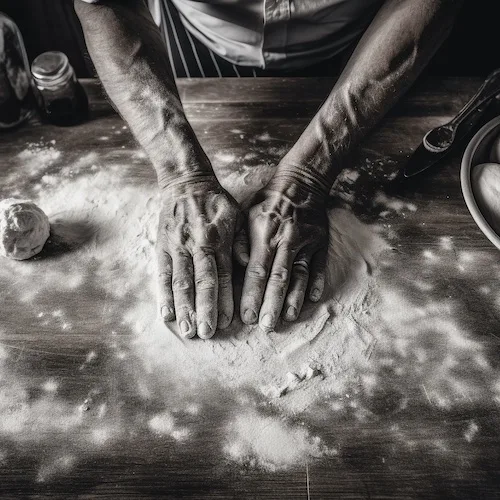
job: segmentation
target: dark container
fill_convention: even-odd
[[[74,71],[65,54],[61,52],[52,51],[43,53],[36,57],[31,66],[31,70],[39,96],[42,114],[48,121],[57,125],[73,125],[85,120],[88,114],[88,101],[85,91],[76,78]]]

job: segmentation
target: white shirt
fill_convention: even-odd
[[[271,69],[290,69],[308,66],[330,58],[345,49],[362,34],[384,0],[171,0],[179,12],[182,22],[190,33],[219,56],[234,64]],[[159,2],[168,0],[148,0],[149,7],[155,20],[159,25],[160,15]],[[92,3],[100,0],[83,0]]]

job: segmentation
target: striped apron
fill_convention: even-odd
[[[317,65],[299,70],[286,71],[272,70],[236,65],[227,61],[216,54],[190,34],[182,22],[176,8],[170,0],[159,0],[159,12],[155,12],[154,17],[159,17],[162,34],[165,42],[175,78],[192,77],[248,77],[271,76],[334,76],[340,74],[342,66],[345,61],[345,56],[338,55]]]

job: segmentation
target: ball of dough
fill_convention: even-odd
[[[29,259],[40,252],[49,236],[50,232],[50,224],[47,215],[36,205],[32,201],[9,198],[0,202],[0,255],[13,259],[20,260]]]
[[[471,173],[472,190],[477,204],[482,214],[488,223],[495,232],[500,235],[500,164],[496,163],[485,163],[473,167]]]
[[[489,161],[495,163],[500,163],[500,136],[499,134],[493,142],[492,145],[490,152]]]

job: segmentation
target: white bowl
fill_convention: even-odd
[[[477,165],[490,162],[489,157],[492,144],[500,133],[500,116],[490,121],[481,128],[474,136],[468,145],[463,156],[461,166],[461,186],[464,199],[469,210],[473,218],[480,229],[495,246],[500,250],[500,237],[491,227],[485,219],[480,210],[476,202],[472,188],[471,179],[471,170]]]

